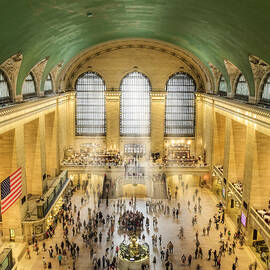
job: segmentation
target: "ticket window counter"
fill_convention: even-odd
[[[46,230],[48,230],[51,224],[54,228],[55,223],[55,219],[57,215],[63,204],[63,199],[61,196],[57,202],[54,207],[49,214],[46,220]]]

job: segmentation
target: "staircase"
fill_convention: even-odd
[[[155,181],[154,179],[153,181],[153,199],[167,199],[167,182],[165,173],[164,172],[161,179]]]

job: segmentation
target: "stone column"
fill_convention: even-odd
[[[212,101],[212,104],[210,104],[204,103],[203,113],[204,115],[203,117],[205,121],[204,120],[203,133],[203,146],[205,152],[206,150],[206,162],[212,166],[213,150],[214,152],[213,145],[214,125],[214,120],[213,122],[214,116],[214,101]]]
[[[107,91],[105,92],[106,100],[106,140],[107,149],[120,149],[120,91],[110,90],[112,91]]]
[[[256,150],[256,132],[254,128],[248,125],[247,130],[246,140],[245,159],[244,169],[243,190],[243,203],[241,211],[242,211],[247,218],[248,220],[246,230],[247,241],[250,245],[252,241],[252,229],[250,220],[249,215],[249,211],[251,198],[253,177],[253,173],[254,157]],[[247,204],[247,207],[244,207],[244,204]]]
[[[202,98],[198,93],[196,96],[196,121],[195,130],[196,128],[195,137],[195,156],[203,155],[203,122],[204,120],[202,110],[203,112],[203,105]]]
[[[43,176],[46,172],[46,147],[45,142],[46,144],[45,131],[45,116],[46,115],[42,114],[39,119],[39,125],[40,143],[40,164],[41,172],[42,190],[42,194],[46,189],[47,183],[44,179],[43,181]]]
[[[27,183],[27,192],[34,195],[42,195],[43,191],[43,182],[42,177],[46,170],[45,155],[44,150],[45,152],[44,123],[44,117],[42,118],[38,118],[32,121],[25,124],[24,127],[24,136],[25,158],[25,163]]]
[[[151,153],[155,153],[159,152],[162,157],[164,154],[164,144],[165,122],[165,117],[166,95],[166,91],[152,91],[151,94]]]

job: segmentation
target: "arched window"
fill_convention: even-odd
[[[53,92],[53,88],[52,79],[50,74],[48,74],[47,78],[44,85],[44,90],[45,94],[48,94]]]
[[[190,136],[194,136],[195,132],[195,94],[196,86],[194,81],[192,77],[185,73],[177,73],[168,80],[166,87],[167,92],[166,103],[165,136],[178,136],[183,137]]]
[[[4,73],[0,70],[0,102],[6,101],[10,99],[10,90],[8,82],[6,77]]]
[[[236,97],[237,97],[241,99],[248,99],[249,93],[248,83],[247,82],[244,76],[244,75],[241,74],[238,79],[238,81],[236,87]]]
[[[93,72],[86,72],[79,77],[76,83],[75,87],[77,92],[76,97],[76,135],[82,136],[89,135],[105,135],[105,103],[104,92],[106,88],[104,81],[101,76]]]
[[[141,73],[137,72],[132,72],[127,75],[123,78],[120,86],[121,94],[121,120],[120,129],[121,135],[138,136],[150,136],[150,93],[151,87],[149,79]]]
[[[22,92],[23,96],[32,96],[36,94],[36,88],[34,78],[31,72],[30,72],[25,79],[23,85]]]
[[[266,103],[270,103],[270,74],[269,74],[264,84],[263,90],[262,93],[261,101]]]
[[[223,76],[222,74],[219,82],[219,84],[218,91],[223,95],[227,93],[227,84],[224,77]]]

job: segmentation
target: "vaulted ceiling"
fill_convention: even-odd
[[[249,82],[251,88],[254,87],[253,79],[248,57],[251,53],[270,63],[270,18],[269,14],[270,6],[270,1],[264,0],[174,0],[57,0],[19,0],[15,1],[1,0],[0,15],[1,36],[0,49],[0,63],[18,52],[23,53],[23,60],[18,80],[17,88],[21,86],[24,78],[34,65],[45,57],[49,57],[45,72],[49,72],[57,63],[62,62],[66,63],[73,57],[85,49],[102,42],[123,38],[150,38],[169,42],[191,52],[207,65],[211,62],[225,75],[226,71],[224,64],[224,59],[229,60],[241,70]],[[91,17],[86,16],[90,11],[94,15]]]

